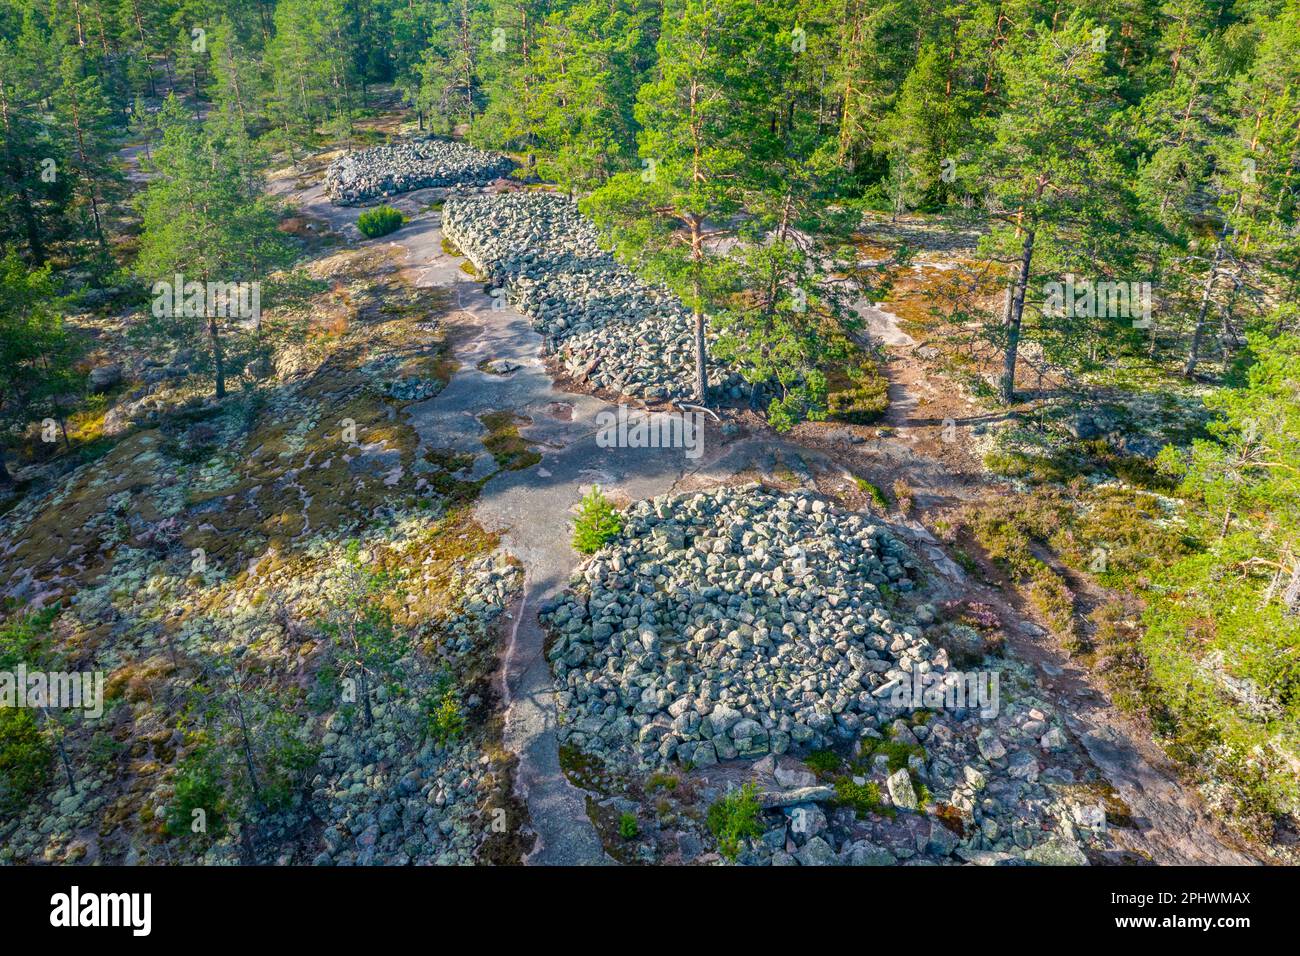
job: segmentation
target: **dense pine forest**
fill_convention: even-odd
[[[1300,795],[1300,0],[0,0],[0,670],[104,672],[103,715],[0,706],[0,862],[519,862],[549,830],[514,782],[538,772],[512,735],[528,720],[496,658],[516,629],[553,668],[565,783],[602,795],[587,806],[602,851],[625,862],[817,860],[906,860],[886,832],[909,814],[936,828],[919,852],[972,862],[985,853],[1123,862],[1217,862],[1185,848],[1215,842],[1253,858],[1292,863]],[[673,629],[747,648],[765,613],[736,601],[716,612],[743,625],[705,628],[709,607],[625,617],[601,650],[598,611],[632,595],[696,587],[670,570],[596,595],[673,513],[755,523],[722,559],[727,521],[663,546],[688,549],[699,573],[767,573],[791,529],[748,499],[661,504],[659,495],[705,489],[704,479],[596,458],[566,469],[564,425],[597,400],[707,416],[708,461],[728,474],[889,523],[922,564],[878,543],[874,578],[824,585],[872,598],[945,655],[1002,672],[1008,725],[966,748],[981,769],[938,756],[952,733],[917,710],[901,721],[819,685],[817,705],[744,709],[764,692],[718,677],[710,726],[669,702],[709,690],[657,664]],[[1181,826],[1137,799],[1069,715],[1082,703],[1044,677],[1065,667],[1106,701],[1087,724],[1127,735],[1205,832],[1126,837],[1134,818]],[[718,761],[798,753],[837,834],[763,841],[785,804],[693,777]],[[347,202],[324,185],[414,142],[482,166],[466,183],[390,180]],[[1015,808],[1068,799],[1085,806],[1042,854]],[[826,673],[889,673],[885,640],[867,656],[823,657]],[[818,639],[818,592],[771,631]],[[540,336],[519,346],[491,321],[516,309]],[[849,543],[808,523],[807,560]],[[1080,756],[1053,778],[1051,764],[1058,724]],[[542,375],[533,392],[466,393]],[[611,756],[619,733],[644,764]],[[788,678],[809,694],[823,673]]]

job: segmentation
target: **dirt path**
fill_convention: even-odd
[[[1003,419],[1003,414],[983,412],[945,379],[929,373],[914,351],[915,342],[897,327],[897,318],[879,307],[868,312],[870,332],[886,349],[891,403],[883,424],[894,434],[859,452],[881,484],[901,478],[915,489],[918,518],[904,523],[918,549],[936,567],[943,580],[934,599],[967,598],[996,606],[1007,624],[1009,652],[1034,665],[1044,694],[1066,717],[1069,727],[1103,776],[1131,812],[1133,827],[1115,831],[1118,863],[1144,859],[1157,864],[1217,864],[1244,865],[1263,862],[1264,858],[1210,813],[1197,792],[1154,743],[1148,730],[1116,709],[1098,677],[1074,662],[1058,640],[1000,590],[973,579],[948,558],[921,519],[955,505],[1013,493],[1008,484],[990,475],[981,467],[970,431]],[[1103,589],[1072,575],[1071,583],[1086,611],[1113,598]]]

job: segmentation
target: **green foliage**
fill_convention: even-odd
[[[143,229],[135,271],[147,285],[173,281],[173,275],[182,274],[188,282],[259,282],[264,274],[293,260],[293,248],[277,227],[277,217],[226,142],[215,137],[191,119],[174,95],[169,95],[158,117],[162,136],[149,164],[157,174],[136,201],[142,213]],[[220,315],[206,315],[197,322],[180,314],[177,305],[185,291],[173,290],[170,311],[163,301],[159,317],[174,336],[198,334],[213,368],[217,398],[225,397],[227,373],[240,371],[258,355],[256,337],[237,336]]]
[[[828,396],[828,413],[831,418],[851,424],[867,425],[879,420],[887,410],[889,404],[887,379],[876,369],[861,372],[856,381],[844,388],[830,392]]]
[[[619,825],[619,833],[621,838],[625,840],[634,840],[640,833],[639,823],[635,814],[631,812],[625,812],[620,816]]]
[[[410,650],[410,637],[395,626],[392,614],[386,600],[401,596],[403,590],[396,576],[382,570],[373,570],[367,563],[358,540],[352,539],[345,545],[336,580],[332,585],[333,597],[328,614],[318,622],[321,632],[334,641],[329,655],[339,663],[339,678],[354,680],[366,728],[373,724],[371,700],[375,682],[395,684],[402,673],[401,660]]]
[[[1032,558],[1027,560],[1030,568],[1025,593],[1030,603],[1047,622],[1052,631],[1066,640],[1068,646],[1077,644],[1078,634],[1074,611],[1074,595],[1063,577],[1042,562]]]
[[[680,780],[676,775],[662,772],[653,773],[646,785],[647,792],[652,792],[656,790],[674,790],[678,787]]]
[[[721,854],[733,863],[740,853],[744,840],[761,836],[763,831],[757,784],[751,782],[738,789],[730,790],[711,805],[707,815],[707,824],[718,843]]]
[[[0,670],[12,671],[20,663],[24,663],[29,667],[40,666],[49,660],[48,637],[52,623],[62,609],[60,605],[55,604],[41,610],[15,614],[0,627]]]
[[[855,476],[854,481],[859,490],[868,497],[875,506],[882,512],[887,512],[890,507],[889,503],[882,489],[865,478]]]
[[[1131,261],[1136,202],[1128,186],[1121,154],[1107,128],[1121,105],[1104,51],[1097,48],[1093,33],[1095,25],[1078,10],[1065,17],[1026,30],[997,54],[1005,108],[981,124],[985,142],[968,163],[958,165],[957,181],[975,185],[995,213],[994,228],[981,244],[982,252],[1019,264],[1012,276],[1008,313],[986,316],[986,340],[1003,353],[1004,365],[999,392],[1006,402],[1013,398],[1020,337],[1031,336],[1054,358],[1077,357],[1077,346],[1093,334],[1114,339],[1120,319],[1057,315],[1043,303],[1043,279],[1069,271],[1124,270]],[[953,316],[967,322],[969,315]]]
[[[446,745],[458,737],[464,730],[466,721],[460,705],[459,693],[449,673],[444,671],[440,673],[431,692],[422,701],[422,710],[426,733],[432,740],[441,745]]]
[[[894,808],[883,802],[879,785],[874,782],[866,781],[860,784],[855,782],[852,777],[844,776],[836,779],[834,784],[835,794],[834,800],[837,805],[851,808],[858,819],[864,819],[870,814],[894,816]]]
[[[1243,388],[1214,393],[1206,402],[1219,416],[1211,426],[1212,440],[1196,441],[1186,457],[1167,452],[1161,463],[1181,477],[1180,492],[1205,509],[1194,517],[1192,547],[1170,555],[1167,565],[1152,576],[1141,642],[1154,692],[1162,702],[1172,752],[1229,787],[1229,812],[1262,833],[1271,829],[1271,818],[1295,809],[1300,793],[1293,767],[1300,711],[1300,477],[1300,336],[1285,335],[1272,339],[1252,335],[1250,343],[1255,359]]]
[[[222,761],[214,748],[207,744],[201,744],[179,760],[173,776],[174,795],[165,812],[164,829],[169,836],[203,843],[218,839],[226,833],[227,794],[221,773]],[[196,832],[195,827],[203,827]]]
[[[263,808],[272,813],[290,809],[303,788],[310,772],[318,763],[321,751],[319,746],[308,742],[303,738],[301,721],[293,712],[288,703],[282,699],[273,700],[256,732],[256,752],[258,760],[260,798]]]
[[[834,750],[824,749],[811,752],[804,761],[810,769],[819,776],[833,774],[842,766],[843,760]]]
[[[490,49],[491,13],[485,0],[451,0],[447,3],[429,5],[422,15],[432,21],[432,30],[426,36],[429,41],[418,63],[413,65],[407,87],[417,109],[439,132],[450,132],[460,123],[470,120],[482,111],[485,104],[483,84],[484,60]]]
[[[891,773],[907,767],[909,758],[913,756],[918,756],[924,759],[926,755],[924,747],[894,739],[863,738],[859,760],[859,766],[868,767],[876,755],[883,755],[886,759],[888,768]]]
[[[104,770],[112,770],[122,755],[127,749],[126,745],[118,741],[110,734],[102,730],[94,733],[87,748],[87,757],[95,767]]]
[[[347,6],[339,0],[281,0],[274,7],[274,32],[264,56],[271,73],[266,98],[265,118],[277,128],[279,141],[293,156],[296,143],[310,143],[318,125],[351,137],[358,108],[357,95],[362,80],[357,68],[366,62],[366,45],[374,46],[374,36],[363,36]],[[246,37],[260,31],[247,30]]]
[[[0,707],[0,814],[10,815],[26,807],[31,797],[45,787],[49,780],[53,758],[53,749],[38,725],[30,710],[11,707]]]
[[[33,419],[48,415],[61,420],[67,415],[59,402],[60,396],[74,389],[78,380],[72,367],[78,351],[63,322],[60,300],[56,295],[48,267],[32,270],[15,253],[9,252],[0,259],[0,487],[10,479],[3,465],[3,450],[13,445]]]
[[[623,519],[603,495],[598,486],[593,486],[589,493],[582,499],[579,514],[575,521],[573,539],[573,547],[582,554],[593,554],[621,532],[623,525]]]
[[[368,238],[374,238],[386,235],[400,228],[405,221],[405,216],[398,210],[385,204],[362,212],[359,216],[357,222],[358,229]]]

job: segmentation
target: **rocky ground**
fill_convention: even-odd
[[[1037,696],[1027,668],[984,654],[998,643],[1000,620],[985,607],[903,605],[919,575],[918,565],[885,524],[806,492],[782,493],[752,485],[654,499],[631,507],[623,533],[579,569],[574,586],[544,611],[568,769],[596,794],[589,811],[615,849],[631,862],[713,860],[704,809],[742,780],[759,782],[765,835],[748,843],[739,860],[753,864],[1080,863],[1108,849],[1107,820],[1124,814],[1050,705]],[[999,696],[950,708],[941,700],[898,698],[917,672],[958,677],[953,659],[998,678]],[[610,822],[629,813],[638,820],[636,837],[619,836]]]
[[[60,775],[19,814],[0,820],[0,862],[513,862],[528,848],[518,838],[527,818],[511,796],[513,758],[500,748],[494,684],[502,629],[520,588],[520,569],[463,509],[478,485],[452,476],[458,462],[420,443],[403,410],[441,390],[449,376],[442,327],[448,303],[444,294],[407,288],[386,252],[348,250],[322,255],[305,267],[304,281],[330,277],[294,307],[280,306],[265,314],[263,334],[275,344],[274,361],[238,395],[218,403],[200,363],[184,349],[159,363],[155,343],[116,348],[120,375],[95,426],[98,455],[89,461],[61,460],[24,472],[28,490],[0,516],[0,592],[22,610],[61,605],[48,638],[67,666],[106,674],[106,712],[71,724],[63,740],[72,761],[75,791]],[[247,818],[208,838],[168,834],[163,825],[184,760],[206,741],[193,709],[213,685],[215,660],[238,659],[250,699],[274,696],[302,744],[319,751],[319,762],[285,811]],[[347,652],[324,628],[352,540],[361,545],[365,563],[401,577],[401,590],[388,595],[390,612],[410,643],[398,664],[402,681],[376,689],[373,725],[366,726],[336,686],[339,655]],[[444,674],[455,683],[467,729],[442,744],[429,737],[423,701]]]
[[[331,164],[326,171],[326,193],[333,202],[343,205],[354,205],[423,188],[462,185],[483,185],[510,174],[515,165],[508,157],[480,150],[462,143],[448,140],[431,139],[421,141],[374,147],[347,154]]]
[[[577,381],[595,389],[646,402],[681,401],[694,395],[694,344],[692,319],[677,298],[640,280],[599,247],[595,228],[566,197],[548,192],[522,191],[493,195],[456,196],[448,200],[443,210],[443,234],[463,252],[487,280],[530,318],[545,338],[547,352],[558,354],[565,371]],[[734,399],[746,393],[739,375],[711,359],[708,372],[714,395]]]

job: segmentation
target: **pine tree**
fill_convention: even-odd
[[[1292,3],[1277,17],[1264,21],[1262,38],[1251,69],[1235,79],[1229,97],[1233,132],[1216,142],[1211,188],[1220,222],[1196,315],[1183,375],[1190,378],[1196,374],[1203,336],[1210,323],[1220,284],[1226,285],[1226,301],[1220,305],[1225,355],[1234,334],[1228,313],[1244,288],[1277,285],[1293,294],[1300,289],[1300,196],[1296,195],[1300,174],[1300,6]],[[1266,310],[1266,297],[1254,296],[1253,308],[1258,315]]]
[[[485,98],[482,88],[481,60],[487,39],[491,36],[485,0],[450,0],[435,23],[433,41],[423,54],[419,70],[420,80],[416,101],[417,108],[427,116],[436,117],[443,131],[452,131],[460,123],[472,121],[483,110]]]
[[[41,122],[48,105],[51,77],[47,71],[48,48],[31,17],[26,18],[18,41],[0,38],[0,244],[22,244],[34,266],[43,265],[55,245],[69,233],[67,215],[72,202],[65,137],[59,136],[59,127]]]
[[[87,72],[85,59],[78,50],[65,50],[60,67],[60,84],[52,101],[66,141],[65,152],[70,161],[73,190],[89,211],[93,235],[101,247],[107,246],[103,217],[109,198],[120,188],[121,178],[114,165],[116,146],[116,117],[98,77]]]
[[[988,142],[959,174],[982,187],[989,212],[998,222],[983,247],[994,256],[1013,256],[1002,318],[995,332],[1003,357],[998,393],[1005,402],[1014,400],[1016,371],[1027,306],[1033,304],[1035,270],[1044,275],[1045,268],[1092,270],[1123,251],[1135,205],[1108,128],[1118,108],[1114,78],[1107,73],[1104,53],[1097,49],[1093,23],[1073,15],[1054,29],[1030,33],[999,54],[999,69],[1005,85],[1006,107],[990,124]],[[1080,338],[1068,318],[1057,339],[1068,346]]]
[[[0,486],[13,485],[13,479],[4,462],[3,452],[14,445],[38,416],[59,414],[58,399],[74,388],[76,380],[72,370],[75,357],[74,346],[65,327],[48,267],[32,271],[15,253],[11,252],[0,261]]]
[[[729,264],[712,244],[731,231],[728,224],[742,207],[743,190],[740,178],[751,142],[765,119],[756,96],[761,86],[756,80],[766,41],[771,44],[775,35],[760,28],[764,18],[758,8],[738,0],[686,0],[682,8],[666,12],[659,48],[658,75],[640,89],[636,110],[642,171],[616,175],[586,201],[585,207],[611,236],[620,252],[680,295],[693,316],[695,398],[708,404],[706,313],[724,304]]]
[[[291,261],[294,252],[276,228],[276,218],[263,199],[250,193],[238,163],[213,137],[186,117],[176,97],[169,96],[159,116],[162,134],[151,164],[158,172],[138,201],[143,215],[143,233],[135,271],[148,282],[168,281],[177,273],[199,283],[257,281],[269,270]],[[220,317],[212,313],[203,319],[201,332],[207,339],[214,367],[216,397],[224,397],[226,390],[226,366]],[[182,290],[173,290],[178,299]]]

